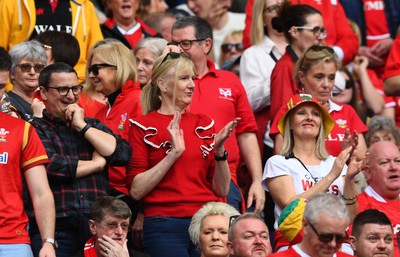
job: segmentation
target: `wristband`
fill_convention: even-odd
[[[90,127],[91,129],[91,125],[87,123],[82,129],[80,132],[81,136],[85,137],[84,136],[85,134]]]
[[[341,195],[342,199],[349,201],[351,201],[357,199],[357,195],[353,197],[348,198],[343,195],[342,196]]]
[[[52,245],[55,250],[58,248],[58,245],[56,240],[52,238],[47,238],[43,240],[43,244],[48,243]]]
[[[214,152],[214,155],[215,161],[219,162],[220,161],[226,161],[228,158],[228,152],[225,150],[223,154],[223,156],[216,156]]]

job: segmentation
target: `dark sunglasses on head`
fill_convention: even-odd
[[[313,45],[307,49],[307,52],[311,50],[315,52],[323,51],[325,50],[332,54],[334,54],[334,49],[328,46]]]
[[[222,51],[225,53],[231,52],[233,49],[234,48],[238,51],[243,51],[244,49],[243,44],[241,43],[237,43],[239,44],[222,44],[221,47]]]
[[[236,220],[241,216],[239,215],[232,215],[234,216],[230,216],[229,221],[229,229],[232,225],[232,224],[236,222]]]
[[[36,73],[40,73],[45,67],[45,65],[43,64],[38,64],[32,65],[28,63],[23,63],[25,64],[17,64],[16,66],[20,67],[21,71],[24,72],[30,72],[33,67],[35,72]]]
[[[347,241],[347,237],[346,233],[342,234],[338,234],[322,233],[320,234],[316,229],[312,223],[308,220],[307,221],[308,223],[313,230],[316,234],[317,235],[320,242],[327,243],[331,242],[334,239],[336,243],[341,244],[339,243],[343,243],[346,239]]]
[[[107,67],[117,68],[117,66],[109,64],[103,63],[99,63],[101,64],[95,64],[91,65],[88,69],[88,74],[93,73],[94,76],[97,76],[99,73],[99,69]]]
[[[168,58],[169,56],[172,59],[177,59],[181,57],[181,56],[185,57],[189,57],[188,56],[186,53],[170,52],[168,53],[167,53],[163,59],[158,67],[160,67]]]

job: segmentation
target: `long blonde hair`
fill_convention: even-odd
[[[181,74],[186,72],[189,70],[194,72],[195,68],[193,63],[186,54],[172,53],[168,53],[158,57],[153,66],[151,82],[144,86],[142,90],[141,99],[141,103],[144,114],[147,114],[154,110],[158,110],[161,106],[162,99],[161,96],[161,91],[157,84],[157,80],[161,79],[165,80],[168,76],[174,75],[174,89],[173,102],[175,102],[175,90],[178,78]],[[180,55],[178,58],[170,57],[174,54]]]

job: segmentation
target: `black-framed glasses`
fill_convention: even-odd
[[[58,92],[61,96],[65,96],[68,95],[69,91],[71,90],[74,95],[78,95],[82,92],[83,86],[79,85],[75,85],[77,86],[67,87],[68,86],[55,87],[46,87],[49,89],[54,89],[58,91]]]
[[[97,222],[100,224],[106,227],[107,229],[115,231],[118,227],[122,227],[120,228],[125,232],[129,232],[131,229],[131,227],[129,223],[120,223],[122,224],[114,223],[107,223]]]
[[[312,31],[315,37],[319,37],[321,34],[323,38],[326,38],[327,36],[328,30],[323,27],[315,26],[316,27],[306,26],[295,26],[295,28],[302,30],[307,30]]]
[[[32,65],[29,63],[24,63],[22,64],[17,64],[16,66],[20,67],[21,71],[24,72],[30,72],[33,67],[35,72],[36,73],[40,73],[45,67],[45,65],[43,64],[38,64]]]
[[[277,12],[281,5],[279,4],[275,4],[264,8],[263,10],[264,12],[267,11],[269,13],[273,13]]]
[[[175,41],[167,43],[167,45],[174,45],[178,46],[179,45],[183,50],[187,50],[191,49],[191,48],[193,44],[193,42],[200,42],[205,40],[207,38],[202,38],[204,39],[185,40],[183,40],[179,42],[173,42]]]
[[[334,238],[336,242],[337,243],[339,244],[342,243],[347,239],[347,235],[346,233],[342,234],[336,234],[324,233],[322,234],[318,232],[312,223],[308,220],[307,221],[308,223],[312,229],[316,234],[317,235],[320,242],[327,243],[331,242]]]
[[[244,47],[242,43],[237,43],[239,44],[223,44],[222,43],[221,48],[224,53],[228,53],[232,51],[234,47],[237,51],[243,51],[244,49]]]
[[[94,76],[97,76],[99,73],[99,69],[107,67],[117,68],[117,66],[105,63],[101,63],[99,64],[95,64],[91,65],[88,69],[88,74],[93,73]]]

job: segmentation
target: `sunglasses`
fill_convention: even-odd
[[[21,71],[24,72],[30,72],[33,67],[35,72],[36,73],[40,73],[45,67],[45,65],[43,64],[38,64],[32,65],[28,63],[23,63],[25,64],[17,64],[16,66],[20,67]]]
[[[336,243],[340,244],[347,240],[347,235],[346,233],[342,234],[320,234],[316,229],[312,223],[308,220],[307,221],[308,223],[318,237],[319,241],[323,243],[328,243],[332,241],[334,239]]]
[[[183,50],[187,50],[191,49],[191,48],[193,44],[193,42],[200,42],[205,40],[206,38],[202,39],[186,40],[185,40],[178,42],[170,42],[166,44],[169,45],[174,45],[178,46],[179,45]]]
[[[169,56],[172,59],[177,59],[181,57],[182,56],[188,58],[188,55],[186,53],[170,52],[168,53],[167,53],[163,59],[158,67],[160,67],[168,58]]]
[[[345,89],[349,89],[354,88],[354,84],[353,80],[349,79],[350,80],[346,80],[345,87]]]
[[[304,26],[296,26],[294,27],[300,30],[307,30],[312,31],[315,37],[319,37],[321,34],[323,38],[326,38],[327,36],[328,30],[323,27],[315,26],[316,27]]]
[[[244,49],[244,47],[242,43],[237,43],[239,44],[223,44],[222,43],[221,48],[224,53],[228,53],[232,51],[234,47],[237,51],[243,51]]]
[[[47,87],[47,89],[54,89],[58,91],[58,92],[61,96],[65,96],[68,95],[69,91],[71,90],[74,95],[78,95],[82,92],[83,86],[79,85],[75,85],[77,86],[67,87],[68,86],[55,87]]]
[[[94,76],[97,76],[99,73],[99,69],[108,67],[117,68],[117,66],[109,64],[103,63],[99,63],[101,64],[95,64],[91,65],[88,69],[88,74],[93,73]]]

